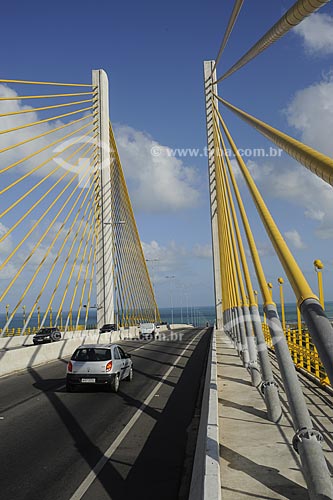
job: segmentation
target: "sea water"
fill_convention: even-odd
[[[169,323],[187,323],[199,326],[214,325],[215,321],[215,310],[214,306],[183,306],[185,307],[163,308],[159,309],[161,321]],[[296,305],[293,303],[285,303],[285,309],[286,323],[297,323],[297,316]],[[23,313],[17,313],[10,324],[10,328],[22,328],[24,323],[24,317]],[[87,327],[93,328],[96,324],[97,320],[96,313],[96,309],[91,309],[88,316]],[[333,302],[325,302],[325,311],[329,319],[333,322]],[[30,327],[37,327],[38,321],[37,312],[32,317],[29,324]],[[6,314],[0,312],[0,329],[6,324]],[[85,310],[81,312],[79,324],[84,324],[85,314]],[[68,313],[63,311],[63,326],[65,324]],[[73,312],[73,324],[76,325],[77,312]],[[280,304],[277,304],[278,312],[281,319],[281,309]],[[49,326],[49,314],[44,326]],[[53,324],[55,323],[56,313],[53,311]],[[262,307],[259,305],[260,312],[262,315]],[[43,312],[41,312],[39,317],[43,318]],[[58,327],[60,323],[58,320]]]

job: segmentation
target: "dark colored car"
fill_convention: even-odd
[[[33,343],[36,345],[49,342],[59,341],[61,338],[61,333],[58,328],[54,327],[43,327],[45,328],[41,328],[33,338]]]
[[[116,331],[116,328],[117,329],[115,324],[106,324],[102,326],[100,330],[100,333],[105,333],[109,332]]]

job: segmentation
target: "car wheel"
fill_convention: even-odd
[[[132,381],[133,379],[133,368],[131,367],[128,375],[124,380],[128,381]]]
[[[119,388],[119,374],[116,374],[112,381],[110,383],[110,388],[111,392],[113,392],[117,393]]]

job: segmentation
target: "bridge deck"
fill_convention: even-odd
[[[290,443],[294,434],[277,364],[272,354],[272,362],[282,401],[283,415],[278,425],[267,420],[264,401],[257,389],[251,386],[250,377],[238,356],[229,338],[223,333],[217,331],[217,351],[220,429],[220,453],[222,496],[223,500],[268,499],[287,499],[304,500],[308,497],[305,483],[300,470],[300,462]],[[324,439],[323,448],[332,474],[333,472],[333,397],[303,376],[299,375],[303,389],[315,428],[322,432]]]

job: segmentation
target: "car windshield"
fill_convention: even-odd
[[[146,328],[146,329],[150,328],[154,328],[154,324],[152,323],[143,323],[145,324],[141,324],[140,327],[142,328]]]
[[[106,361],[111,359],[111,350],[107,348],[80,348],[82,349],[77,349],[74,353],[71,359],[75,361]]]

